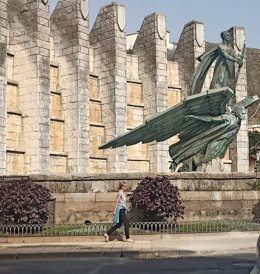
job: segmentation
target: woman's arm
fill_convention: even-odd
[[[120,201],[120,197],[121,196],[117,195],[115,208],[113,212],[113,214],[114,216],[117,210],[118,205]]]

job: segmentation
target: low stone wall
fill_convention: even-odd
[[[178,173],[176,174],[159,174],[162,175],[168,175],[173,185],[178,186],[185,209],[184,221],[189,221],[225,219],[250,219],[260,217],[260,177],[253,174],[229,173],[208,174],[204,173]],[[113,174],[86,176],[57,176],[35,175],[29,177],[34,181],[49,188],[54,198],[56,198],[56,223],[81,223],[87,220],[94,222],[111,222],[118,185],[118,181],[126,181],[129,187],[130,192],[136,187],[138,182],[146,176],[155,176],[155,174]]]

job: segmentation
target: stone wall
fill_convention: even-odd
[[[59,142],[62,141],[63,145],[59,147],[52,146],[51,157],[56,167],[53,171],[55,173],[74,173],[78,174],[88,172],[89,162],[89,114],[89,96],[88,92],[89,74],[89,42],[88,19],[88,10],[87,6],[81,6],[82,1],[78,0],[64,1],[66,0],[60,0],[57,5],[51,17],[51,34],[53,38],[54,62],[57,63],[56,69],[58,70],[58,83],[59,88],[52,90],[52,102],[54,106],[53,110],[55,111],[55,98],[62,101],[61,106],[61,111],[57,116],[52,112],[51,120],[53,139]],[[57,165],[62,158],[64,163],[59,169]],[[61,135],[55,136],[59,131]]]
[[[260,181],[260,177],[252,174],[232,173],[220,173],[216,174],[196,173],[182,173],[178,174],[168,174],[173,185],[178,186],[185,209],[184,221],[238,219],[246,219],[259,218]],[[136,188],[138,182],[146,176],[156,176],[153,174],[140,174],[120,174],[94,175],[86,177],[72,176],[38,176],[40,175],[30,176],[32,180],[48,187],[56,201],[56,213],[55,215],[56,223],[81,223],[88,219],[94,222],[111,222],[119,181],[127,181],[129,193]]]
[[[101,97],[103,122],[105,126],[105,140],[108,141],[113,138],[126,132],[127,126],[127,105],[126,82],[126,44],[125,21],[125,10],[123,6],[112,3],[113,4],[101,8],[90,34],[90,45],[94,48],[95,64],[94,70],[99,74],[99,82]],[[113,150],[108,150],[103,153],[106,155],[106,169],[112,172],[124,172],[127,168],[127,152],[125,147],[121,147]]]
[[[7,83],[7,61],[6,63],[7,55],[7,39],[8,35],[7,18],[7,0],[3,0],[0,6],[0,174],[3,175],[6,173],[6,131],[7,118],[6,95],[5,91]]]
[[[49,3],[45,4],[40,0],[28,0],[24,1],[16,0],[8,0],[8,20],[9,26],[8,57],[8,80],[7,99],[8,105],[7,109],[8,115],[7,148],[6,152],[8,157],[7,170],[7,174],[26,173],[41,173],[49,171],[49,151],[50,129],[49,112],[50,98],[49,94],[50,86],[50,33],[49,22],[50,18],[49,7]]]
[[[251,48],[247,48],[246,53],[246,59],[247,77],[248,91],[248,95],[252,96],[256,94],[259,94],[260,80],[260,66],[259,68],[260,60],[260,51],[259,49]],[[260,108],[259,103],[251,107],[248,111],[248,124],[251,126],[256,125],[260,125]]]
[[[138,64],[139,62],[138,71],[143,85],[144,95],[144,119],[148,119],[165,110],[168,106],[167,95],[168,83],[167,76],[168,78],[167,69],[167,47],[166,24],[166,17],[155,13],[145,17],[133,48],[133,52],[138,56]],[[168,169],[167,159],[168,161],[168,141],[159,143],[153,142],[148,144],[148,156],[150,160],[150,172],[166,172]]]
[[[232,171],[245,172],[249,172],[249,152],[248,129],[248,121],[246,115],[246,119],[241,121],[241,126],[236,138],[236,139],[230,146],[229,153],[230,151],[230,158],[232,161]],[[236,84],[235,95],[235,103],[240,101],[247,97],[247,81],[246,66],[246,62],[244,58],[244,63],[240,71],[239,77],[234,85]],[[232,35],[232,44],[235,51],[237,55],[242,54],[243,48],[245,41],[245,29],[238,27],[234,27],[229,30]],[[238,67],[235,63],[235,67],[234,76],[236,80],[238,71]]]
[[[198,63],[197,59],[200,55],[204,53],[205,49],[204,32],[204,27],[203,23],[195,21],[191,21],[185,25],[183,29],[177,45],[177,47],[174,53],[174,59],[179,65],[180,84],[183,89],[183,97],[186,97],[189,87],[190,80],[195,68]]]
[[[185,25],[177,45],[170,42],[165,16],[156,13],[146,16],[137,34],[131,35],[130,50],[126,48],[127,41],[124,6],[113,3],[101,8],[91,31],[89,29],[88,0],[60,0],[51,17],[48,1],[36,0],[3,0],[0,6],[0,44],[1,50],[0,91],[0,170],[1,174],[15,175],[44,173],[61,174],[85,174],[151,172],[168,172],[169,163],[168,146],[178,140],[177,136],[160,143],[138,144],[133,146],[107,150],[97,149],[101,144],[137,126],[158,113],[180,102],[187,94],[190,78],[198,61],[197,57],[203,53],[207,44],[204,35],[204,25],[200,22],[192,21]],[[230,149],[225,158],[226,163],[235,171],[248,172],[248,153],[247,120],[242,125],[237,140]],[[251,94],[259,93],[257,75],[257,50],[248,49],[248,60],[242,69],[237,88],[237,100],[244,98],[249,87]],[[244,30],[234,26],[231,30],[235,50],[241,53],[241,42],[244,38]],[[203,89],[208,89],[212,68]],[[257,120],[250,120],[250,124],[256,124]]]

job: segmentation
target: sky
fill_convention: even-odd
[[[220,32],[228,29],[233,26],[243,26],[246,30],[246,43],[247,47],[260,48],[260,0],[119,0],[113,1],[126,6],[126,28],[127,34],[133,33],[139,30],[145,16],[156,12],[165,15],[167,19],[167,29],[171,33],[170,37],[171,42],[177,42],[185,24],[193,20],[203,22],[205,26],[205,37],[206,41],[215,43],[221,41],[220,36]],[[92,27],[96,17],[101,7],[111,3],[112,1],[108,0],[89,0],[90,29]],[[52,12],[58,0],[50,0],[51,12]]]

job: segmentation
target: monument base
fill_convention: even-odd
[[[216,158],[207,163],[203,163],[202,165],[198,166],[197,171],[211,173],[225,172],[225,167],[223,162],[224,161],[219,158]]]

